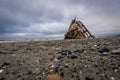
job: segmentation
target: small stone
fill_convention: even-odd
[[[76,80],[80,80],[80,77],[78,76],[76,76]]]
[[[76,55],[71,55],[71,59],[74,59],[78,58]]]
[[[4,67],[2,66],[7,66],[11,63],[5,62],[0,66]]]
[[[27,74],[28,75],[32,74],[32,71],[28,71]]]
[[[116,72],[119,70],[117,69],[113,70]]]
[[[51,68],[54,68],[56,66],[53,64],[52,63]]]
[[[58,56],[57,59],[59,60],[64,58],[64,56]]]
[[[110,52],[104,52],[101,54],[106,55],[110,54]]]
[[[35,68],[36,71],[38,71],[38,68]]]
[[[115,80],[115,78],[113,77],[111,77],[111,80]]]
[[[71,55],[73,53],[70,51],[68,51],[68,55]]]
[[[78,49],[73,52],[77,53],[81,53],[85,50],[83,50]]]
[[[120,56],[120,50],[114,50],[110,53],[113,54],[117,54],[115,55],[119,54]]]
[[[105,48],[100,48],[99,47],[98,52],[102,53],[107,52],[109,52],[109,49]]]
[[[63,77],[64,77],[64,73],[62,72],[59,74]]]
[[[61,50],[57,53],[60,53],[62,55],[67,55],[68,51],[67,49],[63,49],[65,50]]]
[[[50,72],[53,72],[53,69],[51,69]]]
[[[92,76],[87,76],[86,75],[85,80],[94,80],[94,77]]]
[[[50,73],[47,77],[46,76],[44,80],[61,80],[60,75],[56,74],[51,74],[50,76]]]
[[[5,80],[5,78],[3,77],[1,77],[0,80]]]
[[[36,62],[39,63],[38,59]]]
[[[93,45],[96,47],[97,47],[97,45]]]
[[[1,74],[3,71],[3,69],[1,69],[0,72]]]
[[[82,71],[80,71],[80,74],[82,74]]]
[[[10,49],[10,51],[18,51],[18,49]]]
[[[54,61],[56,62],[60,61],[59,60],[55,58]]]
[[[44,75],[46,73],[43,72],[42,74]]]
[[[69,64],[65,64],[64,68],[65,67],[69,67]]]
[[[106,75],[102,73],[101,76],[105,76]]]

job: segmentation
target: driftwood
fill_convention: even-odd
[[[78,39],[90,37],[95,37],[92,35],[91,34],[85,26],[84,24],[83,26],[83,23],[79,21],[76,21],[76,18],[73,20],[72,21],[66,34],[65,33],[65,38],[63,39]]]

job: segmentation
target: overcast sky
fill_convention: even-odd
[[[120,35],[120,0],[0,0],[0,38],[52,38],[63,38],[65,33],[67,31],[71,21],[75,17],[77,17],[77,20],[79,20],[83,22],[84,24],[93,35],[98,36],[105,35],[109,35],[113,34]]]

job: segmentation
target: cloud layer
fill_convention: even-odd
[[[77,19],[83,22],[93,35],[98,36],[105,35],[120,34],[120,9],[120,0],[90,0],[92,1],[84,0],[18,0],[0,0],[0,38],[63,38],[65,33],[67,30],[71,21],[74,17],[77,17]]]

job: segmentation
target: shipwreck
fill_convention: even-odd
[[[81,21],[77,21],[76,19],[77,18],[73,19],[66,34],[65,35],[64,39],[76,39],[87,38],[94,37],[85,26]]]

